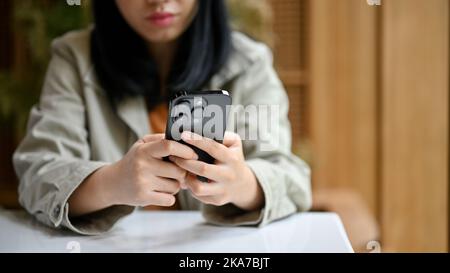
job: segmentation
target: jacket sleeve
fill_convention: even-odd
[[[261,226],[299,211],[305,211],[310,209],[312,201],[310,185],[310,170],[307,164],[291,152],[291,131],[288,116],[289,101],[282,84],[273,68],[271,51],[264,45],[261,50],[256,59],[245,73],[236,79],[233,88],[233,98],[241,102],[243,106],[269,106],[268,113],[258,109],[258,115],[262,115],[264,121],[270,121],[270,124],[263,124],[254,119],[247,120],[243,109],[231,112],[236,113],[235,118],[231,117],[230,121],[236,124],[230,129],[238,132],[241,137],[257,136],[256,140],[243,139],[244,154],[248,165],[255,175],[263,191],[265,199],[265,206],[259,211],[244,211],[231,204],[221,206],[203,205],[203,214],[206,219],[213,224],[226,225],[256,225]]]
[[[16,173],[20,180],[19,189],[19,200],[22,206],[42,223],[56,228],[65,227],[81,234],[97,234],[108,230],[121,217],[132,212],[134,208],[126,206],[114,206],[87,216],[71,219],[68,215],[69,210],[68,199],[75,189],[93,172],[108,163],[91,161],[90,156],[89,138],[82,94],[82,78],[77,69],[76,61],[69,44],[58,38],[52,45],[52,56],[46,75],[40,100],[38,104],[32,108],[28,123],[27,134],[13,155],[13,161]]]

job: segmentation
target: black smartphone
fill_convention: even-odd
[[[166,139],[173,140],[189,146],[197,153],[199,160],[213,165],[215,159],[203,150],[186,143],[181,138],[182,131],[189,131],[216,141],[222,143],[227,124],[229,108],[231,106],[232,100],[228,92],[224,90],[206,90],[208,91],[185,92],[178,92],[170,102],[165,135]],[[198,179],[203,182],[207,182],[208,178],[198,176]]]

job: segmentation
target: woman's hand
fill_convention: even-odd
[[[175,156],[186,159],[197,159],[196,153],[189,147],[174,141],[164,139],[164,134],[148,135],[136,143],[122,159],[112,166],[115,170],[111,171],[114,175],[111,179],[113,180],[112,185],[115,190],[111,192],[111,198],[115,203],[139,206],[155,205],[164,206],[170,206],[175,203],[175,199],[174,195],[180,190],[180,182],[184,183],[187,172],[183,169],[170,162],[163,161],[162,157],[171,156]]]
[[[204,203],[219,206],[229,203],[231,203],[244,210],[253,210],[260,209],[264,204],[264,196],[261,188],[255,176],[246,163],[244,158],[241,139],[237,134],[230,132],[225,133],[223,144],[217,142],[208,138],[205,138],[193,133],[183,131],[182,138],[185,142],[197,147],[206,152],[217,160],[215,164],[209,164],[193,159],[188,159],[176,156],[177,155],[169,156],[172,162],[189,172],[185,181],[181,186],[189,188],[195,198]],[[203,183],[197,179],[197,175],[205,177],[209,179],[209,183]]]
[[[174,195],[180,190],[180,183],[185,183],[187,171],[170,162],[163,161],[162,157],[173,156],[187,160],[193,160],[197,159],[196,153],[188,146],[169,140],[165,140],[163,134],[156,134],[154,135],[149,135],[136,142],[122,159],[115,163],[101,168],[88,177],[72,195],[69,200],[70,210],[71,215],[81,215],[115,205],[145,206],[149,205],[170,206],[175,203],[175,199]]]

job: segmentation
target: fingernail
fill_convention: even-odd
[[[192,137],[192,133],[188,131],[184,131],[181,135],[181,138],[184,140],[190,140],[194,137]]]

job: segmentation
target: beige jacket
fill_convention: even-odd
[[[91,63],[89,46],[90,29],[69,32],[52,43],[52,55],[39,103],[31,109],[28,125],[28,132],[13,156],[14,167],[20,180],[19,191],[20,203],[40,221],[55,228],[65,227],[81,234],[98,234],[109,230],[117,220],[133,212],[134,207],[124,206],[114,206],[84,217],[72,219],[68,216],[68,198],[84,179],[100,167],[120,159],[139,138],[150,133],[146,104],[142,97],[130,98],[122,102],[115,113],[97,80]],[[250,39],[235,31],[232,36],[234,49],[228,63],[213,77],[205,88],[229,90],[235,105],[279,105],[281,114],[277,121],[281,130],[270,136],[278,141],[270,152],[259,149],[260,141],[243,141],[246,162],[255,174],[265,194],[265,207],[261,210],[249,212],[241,210],[230,204],[219,207],[201,204],[186,191],[178,193],[181,208],[186,210],[201,209],[206,220],[211,223],[223,225],[263,225],[296,212],[308,210],[311,204],[310,171],[305,163],[291,153],[291,131],[287,116],[288,100],[284,89],[272,66],[272,55],[267,47]],[[234,120],[238,130],[249,126],[241,115]]]

